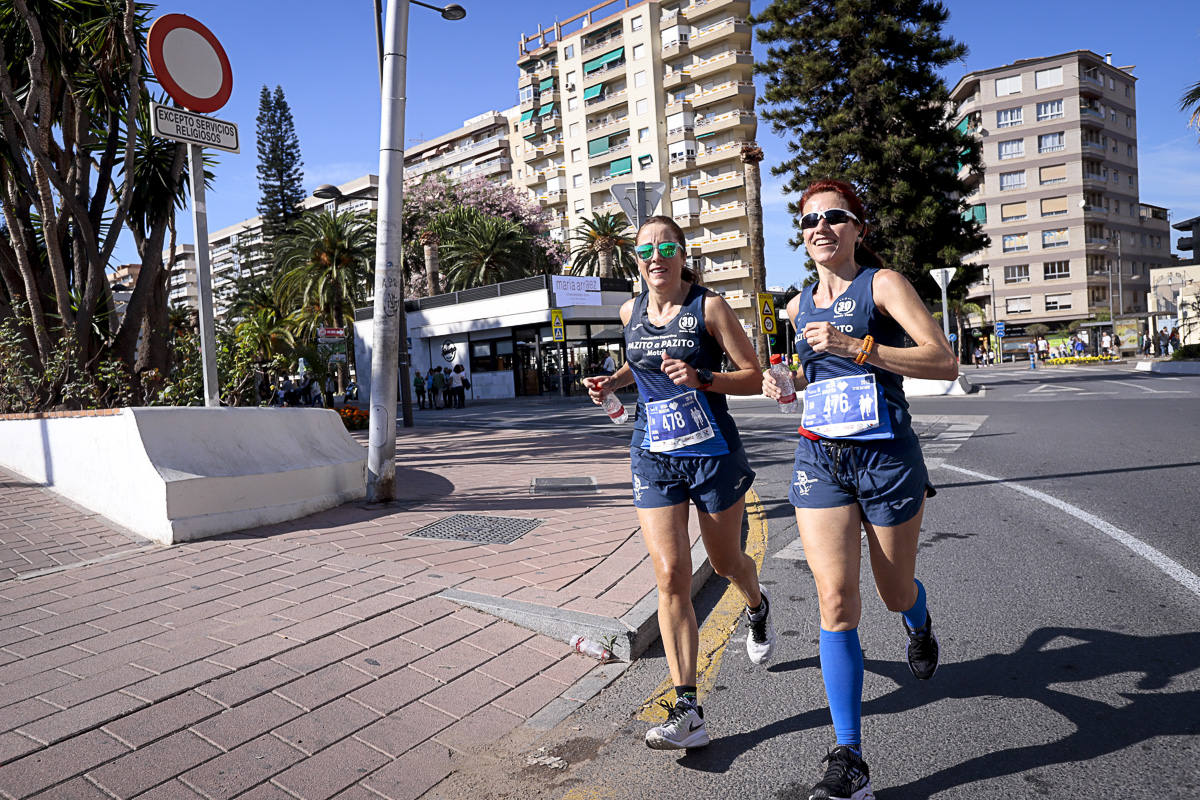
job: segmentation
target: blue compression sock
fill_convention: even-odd
[[[819,651],[821,669],[838,745],[849,745],[861,752],[861,711],[864,668],[863,655],[857,628],[848,631],[830,632],[822,628],[820,632]]]
[[[922,583],[918,580],[913,580],[917,588],[917,598],[913,606],[908,610],[901,613],[910,630],[917,630],[925,626],[927,618],[926,597],[926,593]]]

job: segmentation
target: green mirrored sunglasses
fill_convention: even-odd
[[[662,242],[657,245],[658,253],[665,258],[671,258],[675,256],[681,248],[680,244],[673,242]],[[653,256],[656,245],[650,244],[643,244],[635,247],[635,252],[639,258],[645,261],[649,261]]]

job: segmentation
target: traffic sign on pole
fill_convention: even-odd
[[[610,188],[610,194],[622,209],[634,228],[639,228],[646,218],[653,215],[654,210],[660,201],[665,188],[665,182],[645,182],[639,181],[635,183],[627,183],[615,184]]]
[[[212,32],[201,23],[187,15],[172,13],[158,18],[152,25],[148,36],[147,49],[153,72],[168,95],[183,107],[195,112],[210,113],[222,108],[229,99],[233,86],[232,70],[225,50]]]
[[[238,129],[236,124],[197,114],[176,107],[166,106],[151,102],[151,128],[153,135],[173,140],[222,150],[234,153],[240,153],[239,145]]]
[[[1006,325],[1004,321],[997,321],[995,324],[995,332],[996,336],[1000,337],[1004,337],[1006,334]]]
[[[551,324],[553,341],[558,342],[566,342],[563,312],[559,309],[551,309]]]
[[[769,336],[775,334],[777,329],[777,320],[774,305],[773,295],[766,293],[758,293],[756,296],[756,304],[761,322],[763,333]]]

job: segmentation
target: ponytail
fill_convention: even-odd
[[[881,257],[868,245],[863,241],[857,241],[855,248],[855,262],[862,267],[869,267],[884,268],[885,265]]]

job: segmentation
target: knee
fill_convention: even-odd
[[[748,557],[740,551],[731,555],[715,557],[710,554],[710,563],[713,568],[714,572],[723,578],[732,579],[738,575]]]
[[[819,597],[821,622],[823,628],[830,631],[850,629],[856,627],[859,623],[861,612],[861,601],[857,594],[849,592],[830,591],[821,593]]]
[[[915,604],[917,597],[916,584],[911,581],[905,584],[897,585],[887,585],[877,584],[876,588],[879,596],[889,611],[897,613],[908,611]]]
[[[661,596],[674,600],[687,599],[690,603],[692,577],[691,572],[685,564],[677,563],[673,564],[656,564],[656,580],[658,589]]]

